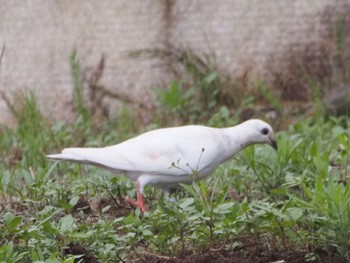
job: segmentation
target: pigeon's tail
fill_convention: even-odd
[[[81,158],[73,155],[66,154],[60,153],[62,154],[51,154],[46,156],[47,158],[57,160],[66,160],[75,161],[80,162],[78,161],[82,162],[85,160]]]
[[[53,154],[45,156],[50,159],[59,160],[66,160],[80,163],[89,164],[97,166],[102,167],[111,171],[115,172],[119,172],[123,170],[118,167],[113,166],[113,162],[108,159],[109,156],[115,156],[112,154],[105,154],[104,152],[106,148],[67,148],[62,150],[61,154]]]
[[[123,172],[125,169],[120,165],[115,165],[114,158],[115,155],[113,151],[111,152],[109,147],[104,148],[69,148],[63,149],[61,153],[55,154],[46,155],[46,157],[51,159],[58,160],[63,160],[94,165],[100,167],[104,168],[113,172]]]
[[[90,161],[83,157],[80,153],[85,150],[86,152],[86,149],[80,148],[67,148],[62,150],[62,153],[58,154],[51,154],[46,156],[47,158],[57,160],[66,160],[83,163],[90,163]]]

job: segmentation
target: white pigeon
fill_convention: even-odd
[[[267,123],[257,119],[253,119],[230,128],[216,128],[194,125],[159,129],[150,131],[113,146],[98,148],[69,148],[63,149],[61,154],[46,155],[49,159],[66,160],[98,166],[119,174],[123,174],[132,180],[136,181],[137,189],[137,201],[126,198],[128,203],[140,208],[142,212],[146,211],[143,194],[145,185],[152,185],[167,191],[178,187],[180,183],[188,184],[194,181],[203,179],[212,173],[219,165],[232,157],[245,147],[254,144],[269,144],[277,151],[277,146],[271,126]]]

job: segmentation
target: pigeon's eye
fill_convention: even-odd
[[[261,131],[262,134],[264,135],[268,135],[269,131],[267,128],[263,128]]]

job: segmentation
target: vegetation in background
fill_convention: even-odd
[[[158,58],[163,61],[162,66],[168,69],[169,73],[173,74],[173,80],[168,87],[154,87],[153,90],[156,96],[159,110],[154,115],[157,122],[169,124],[169,115],[174,124],[199,123],[210,123],[215,126],[230,125],[229,120],[243,120],[254,117],[267,119],[277,127],[284,127],[303,114],[323,116],[327,114],[344,114],[349,112],[350,52],[347,48],[349,39],[347,19],[343,15],[337,18],[330,16],[329,21],[334,21],[323,38],[318,44],[318,48],[314,48],[314,43],[307,45],[302,49],[283,54],[284,67],[277,62],[283,58],[272,56],[270,65],[268,69],[272,76],[271,80],[263,80],[256,76],[252,76],[248,69],[240,77],[234,78],[218,66],[214,54],[199,54],[190,49],[169,48],[165,50],[161,49],[147,49],[135,51],[129,55],[138,58]],[[226,119],[226,111],[230,113],[231,119]],[[295,50],[292,43],[289,50]],[[214,120],[210,120],[214,116]]]
[[[74,50],[71,55],[70,58],[71,73],[73,82],[74,97],[76,109],[76,111],[78,114],[78,118],[80,118],[83,123],[87,123],[91,121],[90,120],[89,111],[84,102],[84,87],[83,76],[81,71],[80,64],[76,50]]]
[[[148,49],[135,51],[130,54],[132,57],[161,58],[170,69],[169,70],[174,76],[174,80],[170,83],[168,87],[153,87],[152,90],[155,94],[157,99],[157,106],[158,110],[154,113],[154,119],[161,123],[169,124],[170,119],[173,124],[200,123],[206,123],[209,121],[214,126],[231,125],[240,119],[242,111],[247,105],[247,101],[253,102],[254,90],[249,89],[249,83],[244,75],[239,79],[233,79],[227,74],[218,68],[214,55],[200,55],[189,49],[181,49],[171,48],[167,50],[159,49]],[[230,115],[229,119],[226,115]]]
[[[21,94],[17,94],[16,99],[17,103],[11,108],[13,114],[18,124],[16,134],[12,134],[8,128],[3,128],[3,147],[8,148],[9,152],[3,156],[6,161],[3,161],[8,165],[13,165],[20,160],[27,168],[33,165],[43,165],[45,162],[43,155],[51,141],[51,137],[49,133],[49,128],[44,120],[34,91],[29,91],[27,95]]]

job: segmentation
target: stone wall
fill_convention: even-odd
[[[135,59],[128,56],[128,51],[159,48],[166,49],[171,46],[177,48],[189,48],[198,54],[213,53],[220,67],[234,76],[248,70],[254,74],[267,74],[266,68],[272,55],[281,59],[274,62],[283,67],[285,53],[290,50],[296,50],[306,45],[317,47],[320,40],[334,21],[325,19],[327,13],[349,16],[349,0],[283,0],[279,1],[269,0],[214,0],[107,0],[103,1],[67,0],[15,0],[0,2],[0,47],[4,45],[5,49],[0,68],[0,92],[15,102],[14,92],[32,89],[38,94],[43,112],[54,119],[71,119],[73,115],[72,86],[69,58],[72,51],[76,48],[85,77],[89,77],[104,53],[105,59],[105,67],[99,85],[140,103],[148,104],[152,97],[149,91],[150,86],[165,86],[173,77],[167,66],[162,66],[161,58],[155,59]],[[12,117],[5,102],[0,97],[0,123],[11,123]],[[109,100],[109,104],[114,106],[115,101]]]

